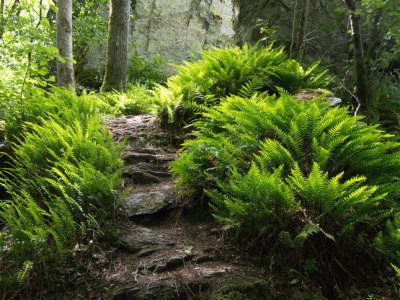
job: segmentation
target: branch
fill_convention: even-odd
[[[361,103],[358,98],[358,97],[342,84],[340,84],[342,88],[348,92],[351,96],[355,98],[358,104],[354,113],[354,116],[357,116],[359,111],[361,107]]]

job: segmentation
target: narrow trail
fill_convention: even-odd
[[[91,278],[96,281],[96,288],[91,295],[96,299],[231,299],[226,297],[231,294],[246,295],[245,297],[232,299],[264,299],[268,289],[265,282],[257,277],[261,276],[260,271],[244,263],[238,254],[223,243],[224,229],[205,212],[191,203],[181,201],[169,172],[169,163],[178,157],[175,149],[168,145],[168,135],[157,127],[157,118],[149,115],[127,116],[112,120],[107,126],[112,132],[116,142],[126,140],[127,146],[122,156],[126,167],[124,173],[125,185],[132,189],[125,197],[116,226],[117,238],[110,245],[110,249],[102,250],[93,262]]]

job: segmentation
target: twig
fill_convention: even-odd
[[[342,84],[341,83],[341,87],[344,89],[351,95],[355,98],[358,104],[356,109],[354,113],[354,116],[357,116],[361,106],[361,102],[359,101],[358,97]]]
[[[135,272],[133,272],[134,276],[134,280],[137,284],[138,282],[137,278],[138,274],[138,271],[139,273],[140,267],[144,264],[141,262],[137,268]]]
[[[291,41],[289,52],[289,56],[292,57],[292,53],[294,42],[295,29],[296,17],[297,10],[298,4],[298,0],[296,0],[295,3],[293,18],[292,22],[292,26]]]

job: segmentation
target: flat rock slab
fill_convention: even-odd
[[[132,230],[128,232],[124,232],[120,237],[121,247],[122,248],[129,252],[137,254],[139,256],[146,256],[151,254],[168,248],[174,245],[174,243],[166,240],[162,235],[155,234],[152,230],[144,227],[137,227]]]
[[[121,157],[125,162],[125,163],[130,164],[140,162],[150,162],[157,165],[158,164],[165,162],[170,162],[176,160],[178,156],[177,155],[176,153],[166,152],[160,150],[159,152],[152,153],[144,152],[140,152],[135,149],[137,151],[127,150],[123,153]]]
[[[168,208],[173,204],[173,199],[170,198],[167,192],[161,191],[148,191],[150,192],[133,193],[125,198],[123,203],[122,208],[125,214],[129,217],[144,215],[153,214],[159,212]]]

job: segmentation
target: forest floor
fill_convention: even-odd
[[[201,207],[201,203],[197,203],[185,198],[176,187],[169,171],[169,163],[178,158],[177,149],[171,146],[169,134],[159,129],[157,118],[147,115],[122,117],[110,121],[107,126],[112,132],[116,143],[125,142],[125,148],[122,158],[125,163],[124,175],[127,193],[114,221],[105,230],[105,237],[89,258],[85,256],[81,263],[82,269],[70,278],[70,289],[62,292],[64,299],[237,299],[324,299],[322,288],[315,282],[298,279],[282,281],[273,277],[268,270],[250,261],[247,256],[234,245],[227,242],[228,229],[215,221],[207,210]],[[366,294],[357,288],[354,293],[349,290],[342,299],[367,299],[355,295]],[[388,298],[370,298],[374,299],[390,299]]]

